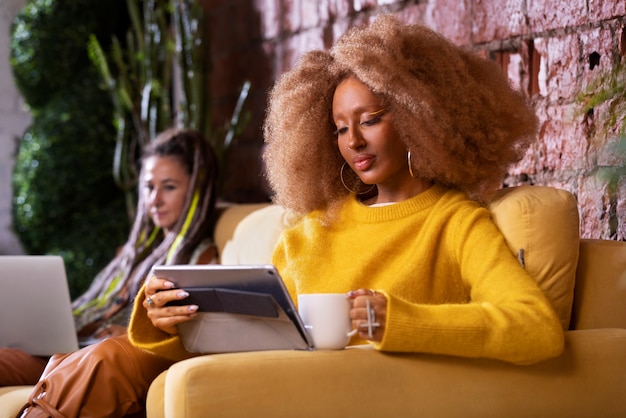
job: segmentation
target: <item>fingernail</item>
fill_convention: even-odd
[[[183,298],[187,297],[189,296],[188,292],[184,291],[179,291],[177,294],[178,297]]]
[[[199,308],[199,306],[197,305],[189,305],[188,311],[189,310],[191,312],[196,312]]]
[[[350,291],[346,293],[346,297],[350,298],[354,296],[355,292],[354,291]]]
[[[165,288],[166,287],[171,288],[175,287],[175,284],[173,282],[167,281],[164,283]]]

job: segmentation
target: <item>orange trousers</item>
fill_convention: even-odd
[[[46,358],[33,356],[21,350],[13,348],[0,348],[0,387],[6,386],[35,385],[45,368],[48,359]]]
[[[36,418],[41,417],[65,418],[70,417],[104,417],[145,416],[145,400],[150,383],[163,371],[170,366],[172,362],[134,347],[126,335],[110,338],[67,355],[56,355],[51,358],[22,412],[20,417]]]

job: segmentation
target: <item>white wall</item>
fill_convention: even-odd
[[[0,0],[0,255],[7,254],[22,254],[23,250],[18,240],[11,230],[11,204],[12,198],[11,179],[17,142],[31,122],[30,113],[24,109],[24,103],[14,84],[11,69],[9,64],[10,48],[10,24],[25,2],[25,0]]]

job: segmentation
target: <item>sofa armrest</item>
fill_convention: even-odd
[[[580,254],[574,291],[574,299],[570,329],[578,329],[606,328],[613,327],[626,328],[626,242],[596,239],[582,239],[580,243]]]
[[[354,348],[338,351],[273,351],[202,356],[177,363],[153,382],[148,395],[148,417],[185,417],[200,416],[210,412],[210,416],[274,416],[360,416],[522,417],[535,416],[626,416],[626,398],[622,395],[626,384],[626,329],[602,329],[566,332],[566,347],[562,356],[529,366],[520,366],[498,361],[418,354],[388,354],[365,348]]]

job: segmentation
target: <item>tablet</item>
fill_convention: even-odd
[[[166,265],[154,266],[152,270],[154,275],[159,278],[165,278],[175,283],[176,287],[186,290],[191,296],[175,303],[183,305],[197,304],[205,322],[211,322],[215,332],[222,332],[223,339],[232,338],[224,335],[224,330],[216,324],[226,318],[232,319],[231,328],[250,324],[252,318],[265,325],[255,324],[255,331],[259,331],[262,327],[277,329],[278,323],[273,319],[288,318],[289,325],[297,331],[299,342],[294,343],[292,332],[290,347],[283,347],[309,349],[313,348],[312,339],[307,332],[294,304],[275,266],[271,265],[217,265]],[[195,347],[193,352],[217,352],[213,349],[209,350]],[[199,325],[195,324],[194,331],[183,331],[189,333],[200,334]],[[254,347],[254,341],[249,341],[247,347]],[[226,349],[221,351],[250,351]],[[187,338],[182,332],[183,344]],[[250,328],[244,331],[251,336]],[[270,344],[268,349],[276,348]],[[229,345],[224,341],[224,347]],[[243,333],[245,328],[240,328]]]

